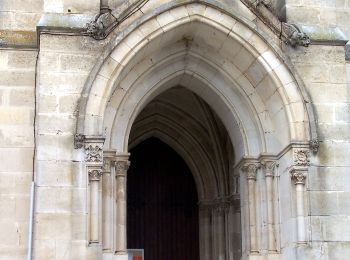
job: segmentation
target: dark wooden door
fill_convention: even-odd
[[[167,145],[155,138],[150,138],[140,144],[131,151],[131,165],[128,171],[127,184],[128,198],[128,219],[127,223],[128,241],[128,248],[143,248],[145,251],[145,260],[199,260],[198,225],[198,219],[197,194],[194,181],[191,172],[185,163],[179,155]]]

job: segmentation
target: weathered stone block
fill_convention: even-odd
[[[34,139],[33,126],[29,125],[22,125],[18,126],[14,125],[3,125],[1,126],[0,127],[0,147],[33,147],[34,145]]]
[[[15,106],[20,106],[18,107],[25,106],[34,107],[34,88],[33,87],[29,88],[11,89],[9,101],[10,105]]]
[[[58,111],[58,99],[56,95],[43,95],[41,94],[38,99],[39,100],[38,105],[38,113],[57,113]]]
[[[309,171],[309,178],[308,176],[309,188],[310,190],[329,191],[350,191],[350,184],[347,180],[348,172],[348,167],[311,167]]]
[[[3,86],[9,86],[7,87],[14,86],[34,86],[35,78],[35,73],[32,71],[0,71],[0,76],[1,74],[0,81],[0,85]]]
[[[75,129],[75,118],[63,114],[52,114],[48,115],[39,115],[38,118],[38,126],[39,134],[53,134],[60,135],[68,133],[74,133]]]
[[[329,241],[348,241],[350,238],[350,226],[346,224],[350,221],[349,216],[339,215],[332,216],[311,216],[312,234],[312,239],[320,241],[324,240]]]
[[[2,160],[2,166],[0,171],[9,172],[31,172],[33,168],[32,169],[33,161],[33,148],[0,148],[0,158],[5,158],[5,160]]]
[[[37,178],[37,182],[39,186],[48,186],[55,187],[53,186],[68,187],[86,187],[86,174],[83,173],[81,168],[82,168],[81,164],[77,162],[65,161],[38,161],[37,167],[38,171]]]
[[[60,70],[63,71],[72,71],[76,72],[89,73],[93,66],[96,61],[96,58],[90,55],[70,55],[62,54],[60,57]]]
[[[18,52],[13,51],[8,53],[8,64],[9,68],[17,69],[21,69],[22,68],[28,70],[34,70],[35,68],[37,53],[37,51],[16,51]]]
[[[308,83],[308,90],[310,94],[312,102],[315,103],[346,103],[347,101],[347,85],[345,84],[341,84],[321,83]]]
[[[309,201],[311,209],[311,215],[315,216],[320,215],[334,215],[338,214],[339,210],[338,196],[338,192],[330,191],[310,191],[309,193],[310,197],[310,201]]]
[[[61,113],[76,114],[79,108],[78,109],[78,104],[80,96],[80,95],[68,95],[66,96],[61,96],[59,99],[59,112]]]
[[[350,139],[350,124],[320,124],[318,125],[319,133],[319,139],[322,140],[334,140],[332,141],[340,140],[342,141]]]
[[[343,103],[345,104],[339,104],[335,105],[335,121],[338,123],[350,123],[350,104],[349,104]]]

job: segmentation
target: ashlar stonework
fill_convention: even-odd
[[[131,0],[52,1],[44,0],[31,2],[5,1],[0,6],[0,184],[0,259],[84,259],[127,260],[129,256],[127,215],[128,201],[127,182],[132,160],[131,150],[149,138],[157,138],[172,148],[184,161],[192,173],[198,197],[199,260],[274,260],[315,259],[320,260],[347,259],[350,251],[350,133],[349,91],[350,87],[350,18],[350,1],[312,1],[278,0],[268,1],[234,0],[215,1]]]

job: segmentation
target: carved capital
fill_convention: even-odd
[[[308,148],[296,148],[295,150],[294,148],[293,155],[294,161],[294,165],[299,166],[306,166],[310,165],[310,161],[309,158],[310,152]]]
[[[306,173],[307,172],[296,169],[293,169],[291,172],[291,177],[295,182],[296,185],[299,184],[305,185],[306,177]]]
[[[116,161],[115,166],[116,172],[116,176],[125,176],[130,165],[130,162],[127,160],[118,160],[120,161]]]
[[[273,177],[274,175],[274,170],[277,165],[278,165],[277,161],[273,160],[263,160],[261,163],[262,167],[263,166],[265,177]]]
[[[89,180],[92,181],[99,181],[102,175],[102,169],[100,168],[88,168],[88,172]]]
[[[286,35],[287,41],[286,43],[292,46],[292,47],[301,46],[308,47],[310,43],[310,39],[309,36],[304,33],[297,25],[293,24],[286,23],[282,23],[282,30],[285,35]]]
[[[256,177],[257,171],[260,167],[260,163],[256,162],[250,162],[243,165],[242,170],[246,175],[248,180],[250,179],[255,180],[256,180]]]
[[[116,154],[115,150],[106,150],[104,151],[103,152],[103,172],[107,174],[109,174],[111,173],[111,169],[115,164],[116,158]]]

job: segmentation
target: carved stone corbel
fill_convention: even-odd
[[[107,35],[107,31],[106,33],[107,28],[111,26],[115,21],[116,23],[116,19],[111,13],[109,9],[107,12],[98,14],[95,19],[86,24],[86,30],[87,34],[95,39],[99,40],[104,39]]]
[[[310,43],[310,39],[308,35],[301,30],[297,25],[293,24],[285,23],[283,21],[282,26],[282,31],[285,35],[287,39],[286,43],[290,45],[295,48],[295,47],[300,46],[308,47]]]
[[[317,139],[312,139],[312,141],[311,139],[309,143],[310,147],[310,148],[315,155],[318,151],[319,149],[319,140]]]
[[[82,148],[84,146],[85,136],[86,135],[80,134],[75,134],[74,137],[74,148],[77,149]]]

